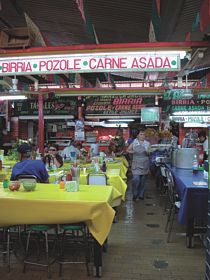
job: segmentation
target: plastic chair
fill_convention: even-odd
[[[35,175],[29,174],[20,174],[16,176],[15,179],[16,180],[20,181],[22,182],[27,180],[28,181],[35,182],[33,181],[39,182],[39,180]]]
[[[169,243],[174,220],[175,216],[175,214],[177,214],[179,210],[181,205],[181,201],[179,201],[177,195],[175,191],[175,187],[173,177],[171,172],[169,169],[165,169],[166,173],[168,192],[169,206],[169,210],[168,214],[167,221],[165,229],[166,233],[168,230],[167,242]]]
[[[108,179],[106,175],[107,174],[100,173],[102,174],[98,173],[100,174],[90,174],[92,173],[88,174],[87,179],[87,184],[90,185],[107,185],[107,181]]]

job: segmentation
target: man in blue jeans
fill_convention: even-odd
[[[49,176],[48,173],[44,164],[42,160],[32,160],[31,157],[32,148],[29,144],[25,143],[23,143],[17,149],[20,162],[16,163],[13,167],[11,176],[10,180],[16,180],[19,174],[20,175],[34,175],[37,177],[38,181],[43,183],[47,183],[50,181],[48,180]]]

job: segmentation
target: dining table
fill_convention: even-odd
[[[199,171],[194,175],[191,169],[186,169],[174,167],[169,167],[173,174],[176,191],[181,202],[180,208],[178,214],[178,219],[179,223],[186,225],[186,244],[188,248],[193,247],[194,243],[193,237],[195,233],[201,233],[206,231],[205,227],[196,227],[195,224],[197,222],[207,225],[208,205],[208,183],[209,185],[208,179],[204,178],[203,171]]]
[[[7,188],[3,188],[2,183],[0,183],[0,226],[2,227],[20,224],[20,225],[35,224],[60,224],[85,222],[94,240],[94,261],[95,275],[100,276],[102,272],[102,247],[108,236],[112,225],[115,214],[115,212],[112,207],[112,200],[121,196],[121,194],[114,193],[112,186],[79,185],[79,191],[75,192],[68,192],[64,189],[60,189],[59,184],[45,184],[37,183],[35,191],[29,192],[25,191],[22,186],[18,191],[11,191]]]

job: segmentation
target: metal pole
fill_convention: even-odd
[[[44,95],[40,94],[38,96],[38,118],[39,116],[38,123],[39,139],[39,151],[43,156],[44,154],[44,122],[43,105],[43,96]]]

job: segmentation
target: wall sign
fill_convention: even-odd
[[[184,116],[172,116],[170,117],[173,121],[182,123],[186,122],[197,123],[210,123],[210,116],[186,116],[182,115]]]
[[[155,101],[155,97],[153,96],[144,97],[140,96],[99,96],[97,97],[86,97],[86,107],[85,114],[88,115],[121,115],[136,115],[140,116],[141,112],[141,108],[145,107],[146,105],[149,106],[154,106]]]
[[[44,101],[44,115],[72,115],[76,116],[77,114],[77,98],[72,98],[72,96],[70,100],[70,98],[66,98],[52,99]],[[12,113],[13,116],[21,116],[38,115],[38,101],[36,100],[21,100],[19,101],[14,101],[14,107]]]
[[[163,110],[167,113],[172,114],[178,112],[182,112],[184,115],[184,111],[196,112],[205,111],[210,111],[210,94],[205,94],[207,95],[201,94],[195,94],[192,99],[182,99],[183,89],[178,89],[176,90],[171,90],[167,91],[164,95],[164,99],[161,105],[162,105]]]
[[[92,53],[50,55],[23,57],[18,57],[0,58],[0,75],[3,76],[10,75],[37,74],[66,73],[98,72],[123,71],[176,71],[180,70],[180,54],[171,54],[143,52],[114,52],[112,53]]]

